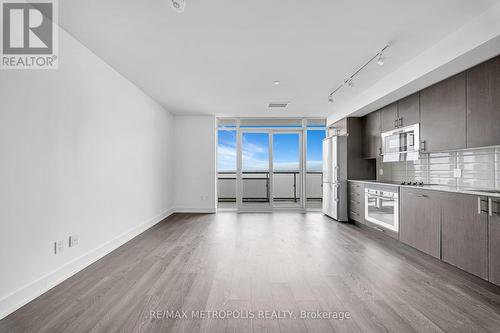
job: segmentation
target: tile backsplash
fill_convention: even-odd
[[[474,149],[451,152],[421,154],[419,160],[401,162],[383,163],[381,159],[377,159],[378,180],[390,181],[423,181],[424,183],[450,185],[490,189],[500,189],[500,147],[492,147],[490,148]],[[455,169],[461,169],[461,177],[455,177],[454,174]],[[380,175],[380,169],[383,169],[383,175]]]

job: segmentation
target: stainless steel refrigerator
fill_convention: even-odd
[[[327,215],[338,221],[348,221],[347,206],[347,137],[343,136],[332,136],[323,139],[323,183],[322,212]]]

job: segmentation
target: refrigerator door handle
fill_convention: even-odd
[[[334,166],[334,178],[335,176],[334,180],[335,182],[339,181],[339,176],[338,174],[339,170],[338,166]]]

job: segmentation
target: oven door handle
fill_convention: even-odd
[[[367,194],[367,197],[370,198],[378,198],[382,199],[395,200],[395,198],[394,197],[390,197],[377,195]]]

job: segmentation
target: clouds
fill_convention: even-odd
[[[267,134],[259,133],[246,133],[242,137],[242,167],[243,171],[269,171],[269,153],[268,138]],[[218,158],[218,171],[236,172],[236,131],[219,131]],[[299,171],[298,152],[297,153],[296,142],[294,145],[286,144],[279,145],[274,147],[274,158],[273,169],[277,171]],[[307,161],[307,171],[322,171],[322,166],[321,155],[318,159]],[[318,146],[322,142],[318,140]],[[307,154],[310,159],[311,154]]]

